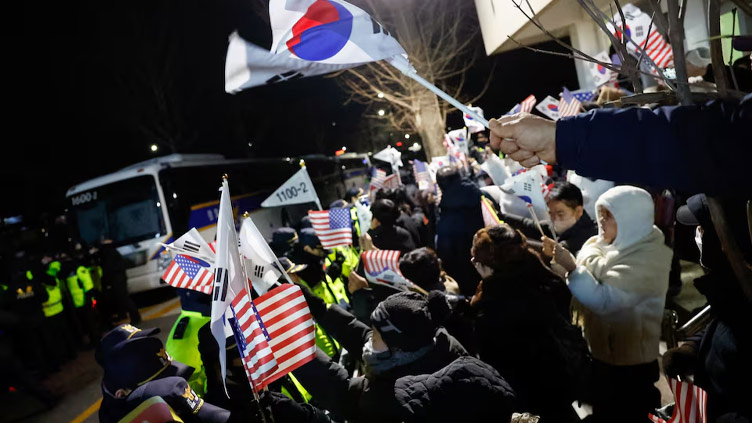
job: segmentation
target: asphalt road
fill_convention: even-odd
[[[103,373],[94,358],[94,350],[79,352],[78,357],[65,365],[63,369],[43,382],[46,387],[62,398],[54,408],[43,412],[43,405],[32,398],[21,396],[13,398],[14,402],[9,405],[16,413],[0,413],[0,422],[13,421],[24,423],[68,423],[98,422],[98,412],[101,399],[101,390],[100,385]],[[158,335],[164,342],[180,310],[179,300],[168,291],[162,290],[157,292],[140,294],[134,297],[143,321],[138,327],[145,328],[157,327],[162,330]],[[30,412],[35,414],[19,420],[10,416],[28,415]]]

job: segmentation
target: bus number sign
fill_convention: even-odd
[[[97,191],[91,191],[82,193],[72,197],[71,198],[72,205],[75,206],[81,205],[89,202],[97,200]]]
[[[276,193],[277,199],[281,202],[288,201],[297,198],[299,195],[308,193],[308,188],[305,182],[301,182],[298,186],[291,186],[285,189],[281,190]]]

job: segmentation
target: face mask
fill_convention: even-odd
[[[483,187],[487,186],[486,182],[482,180],[479,180],[478,183],[479,187]]]
[[[577,220],[573,215],[571,218],[565,220],[561,220],[557,219],[554,223],[554,228],[558,235],[564,232],[576,224]]]
[[[699,250],[701,255],[702,255],[702,236],[700,231],[700,227],[698,226],[696,229],[695,242]]]

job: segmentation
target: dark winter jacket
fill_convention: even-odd
[[[414,219],[409,215],[403,212],[402,212],[396,222],[396,226],[400,227],[406,230],[410,235],[413,243],[416,247],[420,245],[422,246],[424,243],[421,237],[421,226],[418,221]]]
[[[558,235],[558,242],[575,256],[585,242],[590,238],[598,234],[597,224],[592,219],[587,212],[583,212],[581,218],[570,228]],[[535,240],[540,240],[540,232],[536,224],[532,219],[512,214],[504,214],[502,219],[512,227],[521,231],[530,239]],[[541,222],[541,226],[547,237],[554,237],[548,222]]]
[[[752,308],[738,285],[734,276],[729,268],[724,272],[713,270],[708,274],[695,280],[696,287],[708,300],[715,319],[707,328],[701,340],[698,351],[699,364],[695,373],[695,383],[708,392],[708,409],[709,421],[714,421],[722,416],[728,415],[744,416],[748,422],[752,421],[752,404],[750,404],[748,384],[752,377],[752,332],[750,328],[752,324]],[[733,422],[745,420],[729,419]]]
[[[462,179],[449,186],[442,189],[442,197],[439,207],[439,217],[436,230],[437,236],[437,254],[441,258],[444,270],[458,282],[463,295],[469,296],[473,294],[480,278],[470,261],[470,252],[474,234],[484,226],[480,205],[481,197],[481,191],[475,183],[466,179]]]
[[[470,356],[459,358],[440,370],[431,374],[404,377],[397,380],[394,389],[397,401],[404,412],[403,422],[430,422],[493,421],[506,422],[510,420],[512,412],[516,410],[514,392],[506,381],[488,364]]]
[[[382,225],[369,231],[370,236],[372,237],[373,245],[382,250],[397,250],[406,253],[416,248],[413,238],[407,230],[397,225],[391,226]]]
[[[434,373],[457,359],[467,354],[464,348],[442,328],[436,332],[434,349],[417,361],[395,368],[386,373],[368,377],[351,378],[344,368],[319,351],[316,358],[293,372],[295,376],[313,397],[324,407],[340,418],[355,421],[382,422],[401,421],[402,411],[395,397],[394,386],[396,380],[404,376]],[[351,314],[335,305],[325,309],[318,304],[310,308],[316,321],[346,349],[356,354],[360,352],[371,335],[371,329],[359,321]]]
[[[746,167],[734,165],[733,157],[746,158],[752,157],[752,146],[749,142],[752,123],[752,94],[748,94],[741,102],[713,101],[703,105],[660,107],[654,111],[641,108],[613,109],[600,109],[559,120],[556,126],[556,162],[564,168],[576,171],[578,175],[608,180],[626,182],[657,187],[667,187],[693,192],[738,196],[752,194],[752,185],[728,183],[728,181],[741,181],[747,178]]]
[[[474,306],[476,313],[474,328],[476,350],[480,359],[492,365],[514,390],[521,410],[537,414],[547,420],[557,421],[557,417],[569,413],[571,400],[567,401],[565,394],[565,364],[553,339],[552,320],[557,313],[568,315],[569,301],[563,281],[554,275],[547,276],[543,273],[536,274],[520,267],[515,270],[484,280],[481,298]]]

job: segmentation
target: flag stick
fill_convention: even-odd
[[[478,114],[457,100],[417,74],[414,68],[409,63],[407,59],[400,55],[398,55],[386,60],[387,62],[399,70],[403,73],[448,102],[461,111],[473,117],[473,119],[482,124],[485,128],[489,129],[489,121]]]
[[[314,185],[313,187],[313,182],[309,174],[308,177],[309,181],[310,180],[311,184],[311,188],[314,192],[315,194],[315,202],[319,210],[319,211],[323,210],[318,194],[316,191]],[[307,170],[305,162],[302,158],[299,163],[300,167],[305,170],[307,174]]]
[[[546,236],[542,228],[538,218],[533,208],[532,204],[528,203],[527,205],[529,213],[530,213],[534,221],[542,236]]]

